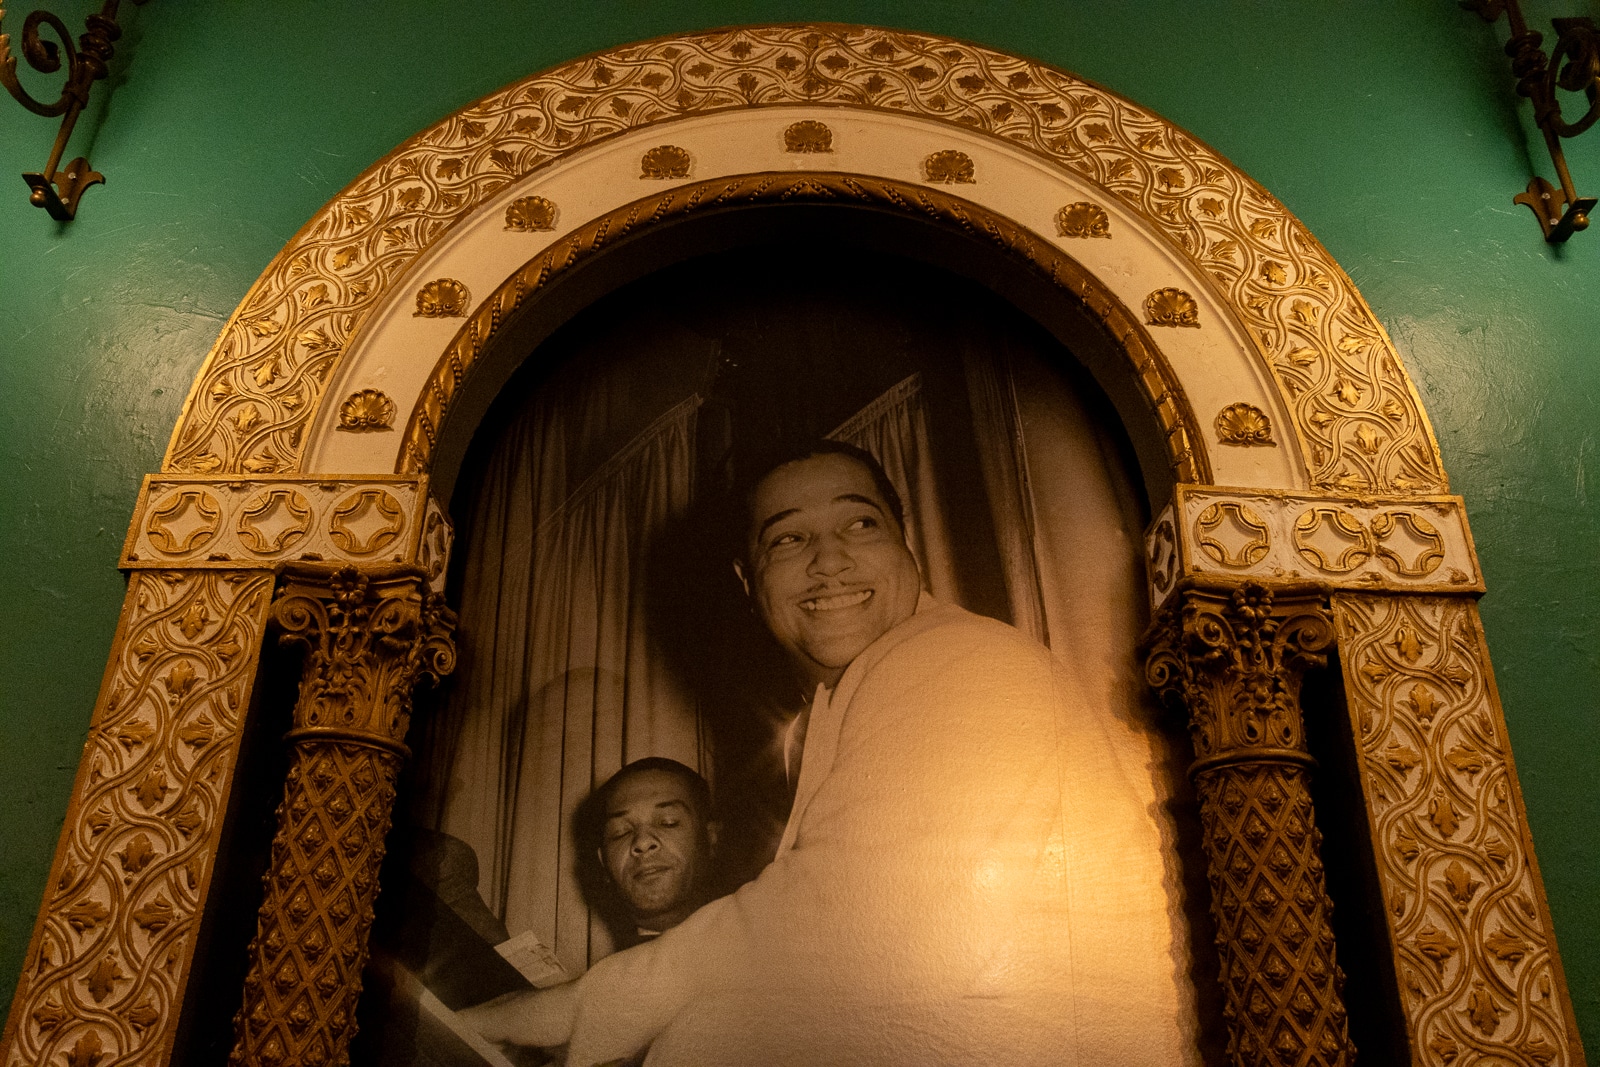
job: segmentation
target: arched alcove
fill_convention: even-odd
[[[581,307],[650,270],[815,215],[871,244],[888,245],[987,283],[1074,347],[1114,405],[1138,454],[1154,517],[1145,542],[1151,613],[1172,620],[1209,597],[1314,603],[1336,648],[1364,840],[1383,916],[1406,1057],[1581,1063],[1473,597],[1483,589],[1460,499],[1448,495],[1434,440],[1399,357],[1346,275],[1280,203],[1209,148],[1152,113],[1063,71],[960,41],[852,26],[759,26],[667,38],[586,57],[504,88],[427,129],[374,165],[305,225],[241,302],[197,378],[160,473],[148,476],[121,559],[131,585],[52,875],[4,1041],[7,1058],[42,1064],[72,1049],[167,1057],[195,998],[190,967],[222,887],[212,879],[275,586],[307,565],[354,567],[364,588],[411,582],[439,593],[446,579],[451,527],[433,479],[452,482],[473,429],[522,356]],[[249,991],[263,1028],[293,1044],[269,989]],[[316,1011],[325,1022],[356,977],[339,974]],[[335,901],[317,901],[319,920],[344,930]],[[111,968],[132,980],[86,999]],[[329,863],[375,864],[371,846]]]

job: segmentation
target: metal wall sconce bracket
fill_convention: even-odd
[[[1561,146],[1561,138],[1574,137],[1588,130],[1600,116],[1600,31],[1588,17],[1560,18],[1551,20],[1557,35],[1553,58],[1548,58],[1541,48],[1543,35],[1528,28],[1517,0],[1460,0],[1460,7],[1478,14],[1492,24],[1504,13],[1508,18],[1511,36],[1504,48],[1517,81],[1517,93],[1533,102],[1535,120],[1543,135],[1560,182],[1559,189],[1540,176],[1532,177],[1525,192],[1514,197],[1513,202],[1527,205],[1536,215],[1547,242],[1558,244],[1589,225],[1589,212],[1596,206],[1597,198],[1577,196]],[[1576,122],[1566,123],[1555,91],[1584,92],[1590,106]]]
[[[49,75],[61,69],[61,52],[65,52],[69,71],[59,99],[45,104],[29,94],[16,77],[17,60],[10,50],[10,34],[0,33],[0,83],[28,110],[45,117],[65,115],[44,171],[22,174],[31,191],[29,202],[46,210],[55,220],[71,221],[75,216],[80,198],[89,186],[105,182],[103,175],[91,169],[85,157],[75,158],[59,171],[60,160],[77,121],[88,102],[93,83],[105,77],[121,30],[115,19],[121,0],[106,0],[99,13],[87,15],[85,31],[75,48],[67,28],[57,16],[45,10],[34,10],[24,20],[21,41],[22,55],[33,69]],[[59,43],[41,38],[41,26],[51,28]],[[0,7],[0,21],[4,20],[4,9]]]

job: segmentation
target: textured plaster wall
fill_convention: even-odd
[[[109,105],[86,119],[76,143],[110,179],[87,195],[79,222],[60,227],[28,204],[18,172],[41,168],[55,127],[0,98],[0,858],[0,1004],[8,1003],[43,887],[124,587],[114,563],[141,474],[156,468],[188,386],[221,324],[265,264],[320,204],[406,136],[502,83],[587,51],[668,32],[753,21],[824,19],[907,27],[964,37],[1062,65],[1134,98],[1206,139],[1269,188],[1309,225],[1354,278],[1398,344],[1436,428],[1454,489],[1466,496],[1489,585],[1484,614],[1565,963],[1592,1060],[1600,1057],[1600,790],[1593,786],[1599,756],[1600,450],[1595,440],[1600,226],[1558,250],[1544,245],[1527,210],[1509,203],[1529,175],[1527,107],[1512,96],[1496,31],[1444,0],[1211,0],[975,2],[971,0],[700,0],[672,3],[481,3],[469,15],[417,0],[188,4],[159,0],[127,14]],[[1580,188],[1600,191],[1600,132],[1569,151]],[[1525,0],[1531,20],[1597,12],[1593,0]],[[51,6],[77,28],[88,2],[60,0]],[[18,33],[25,4],[4,27]]]

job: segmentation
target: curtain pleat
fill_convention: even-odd
[[[485,470],[461,598],[463,673],[429,745],[433,826],[466,841],[480,856],[480,894],[513,934],[532,928],[574,975],[611,950],[608,933],[580,893],[572,823],[577,805],[626,762],[648,755],[664,755],[704,770],[695,703],[651,649],[645,619],[647,549],[655,536],[687,509],[693,492],[695,395],[664,413],[576,486],[568,486],[568,443],[582,445],[606,426],[574,426],[556,405],[542,405],[512,427]]]

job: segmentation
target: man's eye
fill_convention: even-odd
[[[790,546],[800,543],[801,539],[799,534],[795,533],[785,533],[774,537],[769,543],[769,548],[777,548]]]
[[[852,531],[872,529],[878,526],[877,520],[871,516],[862,516],[852,521],[847,528]]]

